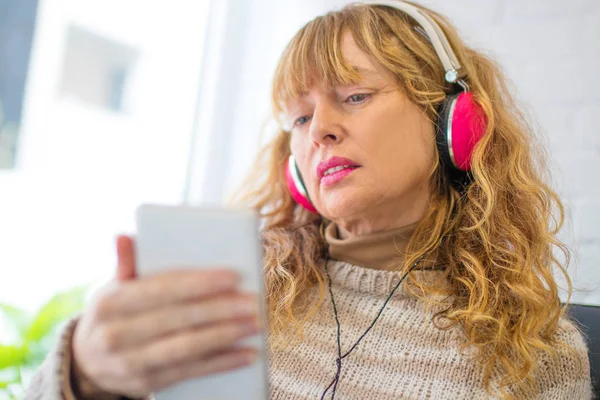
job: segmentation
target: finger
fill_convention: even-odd
[[[256,350],[252,348],[242,348],[233,350],[227,350],[204,359],[196,360],[178,365],[153,374],[147,377],[147,381],[151,383],[152,391],[157,391],[172,385],[178,382],[192,378],[205,376],[213,374],[225,372],[250,365],[256,360],[258,354]]]
[[[156,338],[165,336],[176,331],[194,328],[227,321],[246,318],[258,318],[259,306],[257,296],[248,294],[234,294],[230,295],[221,295],[197,302],[191,302],[147,312],[116,321],[107,328],[110,332],[102,332],[108,350],[114,351],[132,346],[140,346]]]
[[[117,258],[117,279],[121,281],[135,278],[136,273],[135,270],[135,259],[134,246],[132,238],[125,235],[119,235],[116,240]]]
[[[168,336],[158,341],[153,342],[142,347],[130,350],[123,354],[123,360],[131,372],[144,374],[206,357],[210,354],[224,350],[236,344],[243,338],[256,334],[259,330],[258,319],[247,319],[242,321],[229,322],[193,329],[180,333]]]
[[[125,284],[107,288],[107,292],[103,295],[96,306],[97,317],[103,320],[113,319],[160,308],[175,304],[209,297],[236,290],[240,277],[235,271],[224,269],[213,269],[200,271],[188,270],[181,270],[158,274],[141,279],[129,281]]]

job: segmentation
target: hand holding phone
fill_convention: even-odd
[[[241,339],[253,336],[258,330],[257,323],[261,318],[262,294],[242,289],[244,274],[233,270],[201,263],[203,268],[194,270],[180,262],[175,263],[176,267],[157,268],[150,270],[139,265],[153,265],[143,261],[148,254],[147,245],[155,246],[150,232],[169,232],[170,239],[166,239],[152,250],[164,253],[164,245],[175,239],[171,224],[161,222],[170,211],[153,209],[149,212],[159,211],[159,219],[141,217],[138,222],[146,221],[146,225],[138,230],[137,255],[134,255],[131,240],[120,240],[119,252],[120,271],[128,276],[135,267],[139,279],[114,282],[100,291],[92,305],[82,316],[76,329],[73,344],[76,375],[84,385],[82,390],[117,394],[132,397],[142,397],[158,390],[157,399],[205,399],[266,398],[267,387],[263,339],[257,336],[244,343],[240,343]],[[244,379],[254,379],[254,388],[244,384]],[[186,221],[193,225],[199,222],[195,217]],[[193,237],[187,236],[182,242],[193,242]],[[225,392],[218,380],[226,382]],[[225,372],[233,370],[238,371],[232,375]],[[257,278],[262,282],[259,271]]]
[[[219,266],[226,266],[235,270],[240,276],[239,288],[240,292],[255,295],[260,324],[264,327],[264,296],[258,223],[257,215],[252,210],[216,208],[211,209],[181,206],[174,207],[145,205],[139,208],[137,214],[137,235],[136,244],[138,268],[138,276],[143,277],[178,268],[197,270],[209,270]],[[167,389],[156,394],[156,400],[228,399],[261,400],[268,398],[268,388],[265,334],[246,338],[236,345],[257,349],[258,359],[251,365],[228,372],[190,380]],[[222,309],[223,315],[230,315],[233,309]],[[247,328],[252,331],[253,325]]]

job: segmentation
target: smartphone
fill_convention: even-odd
[[[264,325],[265,317],[263,278],[261,263],[262,249],[260,245],[258,217],[253,211],[245,209],[215,208],[208,208],[185,206],[169,206],[144,204],[136,209],[136,221],[137,229],[136,238],[137,276],[142,277],[167,271],[171,268],[186,268],[199,269],[226,266],[238,271],[242,278],[240,289],[245,292],[255,293],[259,295],[262,321]],[[259,356],[252,365],[232,371],[189,380],[175,385],[155,394],[156,400],[263,400],[268,399],[268,379],[266,345],[265,333],[242,340],[240,344],[255,347],[259,352]]]

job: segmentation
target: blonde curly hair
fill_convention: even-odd
[[[484,368],[484,386],[489,390],[491,377],[501,370],[500,387],[504,398],[532,397],[535,392],[536,361],[540,351],[553,358],[559,356],[558,348],[571,352],[579,361],[574,349],[557,339],[559,318],[567,318],[559,297],[555,272],[563,273],[570,300],[572,284],[566,270],[570,260],[570,251],[556,236],[564,222],[564,209],[560,199],[544,180],[548,171],[542,146],[537,143],[532,127],[509,91],[502,71],[490,58],[464,44],[449,21],[438,13],[413,3],[433,18],[443,30],[467,74],[471,92],[486,114],[488,122],[487,132],[475,148],[472,160],[471,183],[465,189],[452,184],[447,171],[439,161],[430,178],[432,205],[409,241],[405,263],[398,271],[401,275],[423,254],[433,251],[446,262],[449,286],[426,286],[409,275],[405,285],[427,304],[438,295],[453,300],[450,306],[435,314],[434,323],[440,329],[449,329],[457,325],[463,329],[467,345],[477,349],[476,359]],[[330,86],[355,82],[360,78],[341,56],[341,35],[350,31],[359,47],[396,76],[399,87],[410,100],[424,110],[432,121],[437,121],[437,112],[449,89],[444,79],[444,70],[433,48],[426,38],[414,29],[417,23],[401,11],[388,7],[355,4],[316,18],[305,25],[288,44],[275,73],[272,96],[275,117],[284,113],[283,103],[316,84]],[[319,309],[325,294],[323,264],[327,246],[318,230],[323,218],[309,213],[296,204],[286,188],[284,166],[290,154],[289,134],[282,128],[259,154],[252,172],[233,199],[255,208],[261,214],[265,254],[264,261],[271,344],[280,343],[284,331],[292,325],[301,336],[303,322]],[[308,309],[298,304],[302,294],[313,285],[319,285],[321,295],[318,302]]]

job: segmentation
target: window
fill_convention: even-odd
[[[80,27],[70,26],[68,29],[66,47],[60,85],[60,91],[63,96],[72,97],[89,105],[99,107],[118,112],[123,110],[123,98],[128,80],[138,56],[136,49],[109,39],[104,38]]]
[[[117,233],[134,231],[134,208],[144,202],[177,204],[183,201],[190,146],[199,95],[204,39],[209,8],[208,0],[188,2],[141,2],[134,0],[44,0],[31,13],[32,33],[30,63],[16,63],[4,58],[0,79],[11,69],[19,68],[24,81],[17,93],[22,96],[22,114],[17,142],[7,124],[1,125],[0,160],[16,142],[19,149],[12,169],[0,170],[0,301],[33,310],[58,291],[86,283],[100,284],[114,273],[114,238]],[[22,23],[11,10],[31,1],[0,2],[0,32],[4,32],[5,16],[17,25]],[[10,45],[8,36],[0,34],[0,48]],[[3,334],[0,322],[0,341]]]

